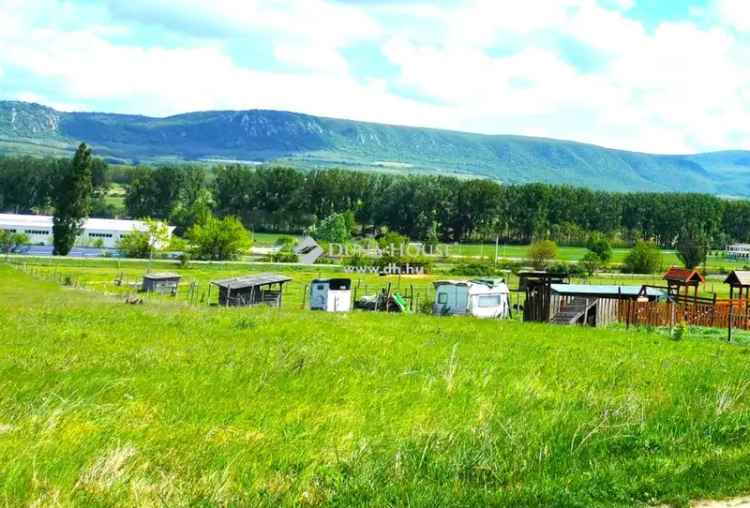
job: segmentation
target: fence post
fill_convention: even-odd
[[[632,300],[628,298],[627,302],[626,321],[626,329],[630,329],[631,310],[631,306]]]
[[[732,338],[732,316],[733,318],[732,312],[733,302],[731,299],[729,303],[728,318],[728,342],[730,342],[731,344]]]

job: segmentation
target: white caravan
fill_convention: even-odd
[[[320,310],[328,312],[348,312],[352,310],[351,279],[327,279],[325,280],[313,280],[310,289],[310,306],[311,310]]]
[[[433,315],[468,315],[480,318],[510,318],[510,305],[509,290],[503,279],[478,279],[469,281],[438,281],[434,283],[436,290],[435,302],[433,308]]]

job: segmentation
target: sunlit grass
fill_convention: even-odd
[[[750,413],[748,403],[748,349],[705,337],[674,342],[658,331],[608,331],[468,319],[357,313],[336,316],[293,309],[226,309],[159,300],[129,306],[120,299],[40,281],[0,265],[0,498],[4,505],[168,506],[389,505],[436,506],[629,506],[750,492]]]

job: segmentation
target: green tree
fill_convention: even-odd
[[[90,212],[92,194],[93,190],[92,177],[92,159],[91,150],[85,143],[81,143],[77,150],[70,167],[66,169],[59,182],[55,194],[55,211],[53,219],[53,233],[54,255],[67,255],[74,245],[76,238],[80,234],[83,222]]]
[[[611,260],[612,254],[612,250],[609,242],[603,234],[598,232],[591,235],[588,240],[586,246],[588,250],[594,253],[598,256],[602,263],[606,264]]]
[[[557,257],[557,245],[552,240],[542,240],[534,243],[530,246],[527,252],[527,256],[532,265],[537,269],[543,269],[547,267],[551,261]]]
[[[117,248],[122,255],[129,258],[134,258],[147,259],[152,258],[169,245],[170,239],[168,226],[162,222],[148,219],[145,222],[148,227],[144,230],[135,230],[122,237],[117,244]]]
[[[333,213],[324,219],[311,230],[313,238],[319,241],[323,241],[331,243],[343,243],[351,239],[351,227],[352,222],[348,216],[342,213]]]
[[[600,269],[603,263],[599,255],[593,251],[588,251],[584,256],[579,262],[579,265],[587,276],[592,277],[596,271]]]
[[[227,260],[234,259],[249,249],[252,244],[249,234],[240,221],[235,217],[227,217],[220,219],[210,215],[203,224],[197,224],[190,229],[187,236],[192,245],[192,257],[196,259],[215,260]]]
[[[696,230],[691,231],[687,229],[683,229],[678,240],[676,247],[678,257],[685,267],[689,269],[693,269],[706,261],[706,259],[710,243],[706,236],[702,231]]]
[[[626,257],[623,268],[625,272],[629,273],[650,274],[655,272],[661,267],[662,259],[661,251],[655,243],[647,241],[639,240],[630,251]]]
[[[29,238],[26,234],[20,233],[13,233],[6,230],[0,229],[0,252],[7,254],[17,251],[21,247],[29,244],[30,242]]]

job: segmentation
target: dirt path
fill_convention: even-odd
[[[719,501],[698,501],[690,505],[694,508],[750,508],[750,496],[749,496]]]

